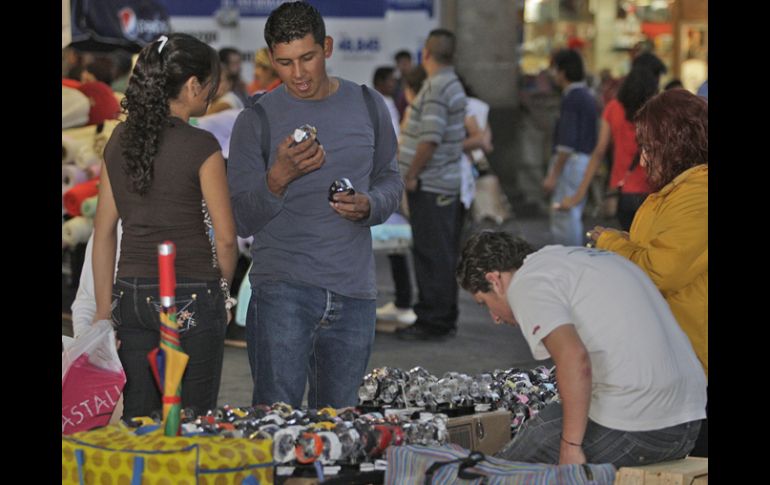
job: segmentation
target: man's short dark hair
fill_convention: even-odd
[[[393,74],[395,68],[388,66],[383,66],[377,68],[374,73],[373,78],[373,84],[375,88],[381,83],[387,81],[389,77]]]
[[[513,236],[509,233],[497,231],[482,231],[471,236],[464,246],[456,272],[456,276],[459,286],[473,294],[480,292],[485,293],[491,291],[491,286],[484,276],[488,273],[498,271],[502,272],[515,270],[520,268],[526,256],[534,252],[532,246],[522,238]]]
[[[221,63],[225,64],[229,64],[229,58],[234,55],[237,55],[240,59],[241,53],[237,49],[230,47],[226,47],[219,49],[218,53],[219,57]]]
[[[320,12],[310,4],[302,1],[283,4],[271,12],[267,20],[264,31],[265,40],[271,52],[277,43],[286,43],[303,38],[308,34],[312,34],[316,44],[323,46],[326,35],[325,24]]]
[[[450,65],[453,63],[456,43],[456,37],[452,32],[446,29],[439,28],[431,31],[426,42],[426,47],[436,61],[444,65]]]
[[[648,69],[655,75],[659,77],[667,72],[667,68],[660,58],[649,52],[644,52],[636,56],[632,61],[632,69],[639,67]]]
[[[400,50],[394,55],[394,59],[397,63],[402,59],[407,59],[411,61],[412,59],[412,55],[409,51],[405,50]]]
[[[553,64],[557,70],[563,71],[567,80],[570,82],[575,82],[582,81],[585,76],[583,61],[580,55],[577,51],[570,49],[562,49],[555,54],[553,58]]]

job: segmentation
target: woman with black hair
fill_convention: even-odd
[[[227,314],[226,306],[232,303],[227,289],[236,265],[237,245],[223,158],[218,143],[212,134],[188,125],[189,117],[203,115],[218,87],[220,63],[215,50],[187,34],[169,34],[146,46],[140,53],[121,106],[127,113],[126,121],[116,127],[105,149],[94,232],[93,267],[97,308],[94,320],[111,319],[116,326],[120,358],[127,376],[124,392],[124,419],[147,415],[161,408],[161,395],[153,379],[146,354],[159,344],[159,293],[157,259],[157,245],[169,239],[176,244],[176,303],[181,345],[190,358],[182,382],[182,405],[202,412],[216,407],[220,381]],[[123,233],[118,271],[113,285],[117,220],[122,219]],[[213,225],[214,242],[208,239]]]
[[[640,66],[633,68],[621,85],[616,99],[609,101],[602,114],[599,137],[582,181],[574,195],[563,197],[559,209],[566,210],[572,208],[582,201],[601,162],[604,158],[611,141],[613,145],[613,161],[609,184],[609,191],[616,190],[620,192],[618,202],[617,217],[623,230],[629,230],[634,214],[646,197],[650,190],[644,170],[639,167],[638,161],[639,157],[633,118],[641,106],[658,91],[658,77],[648,68]]]

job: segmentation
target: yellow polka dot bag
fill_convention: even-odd
[[[62,437],[62,484],[88,485],[92,484],[137,485],[226,485],[270,485],[274,483],[274,465],[272,457],[272,439],[253,440],[213,436],[165,437],[162,428],[140,436],[136,435],[132,429],[122,424],[117,424],[89,431],[81,432]]]

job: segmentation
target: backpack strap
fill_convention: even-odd
[[[260,121],[261,150],[266,172],[268,167],[271,145],[270,127],[268,122],[266,113],[264,107],[258,102],[263,93],[258,93],[250,99],[251,102],[249,107],[257,113]]]
[[[374,128],[375,142],[375,151],[378,143],[379,133],[379,119],[377,115],[377,111],[374,99],[370,91],[366,86],[362,84],[361,86],[364,98],[371,121]]]

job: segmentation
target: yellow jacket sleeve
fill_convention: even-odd
[[[695,187],[684,184],[667,193],[650,195],[638,211],[631,229],[629,241],[613,231],[603,232],[597,242],[597,247],[610,250],[626,257],[642,268],[651,278],[657,287],[664,293],[675,291],[690,283],[702,270],[703,262],[707,268],[708,252],[708,209],[707,192],[699,183]]]

